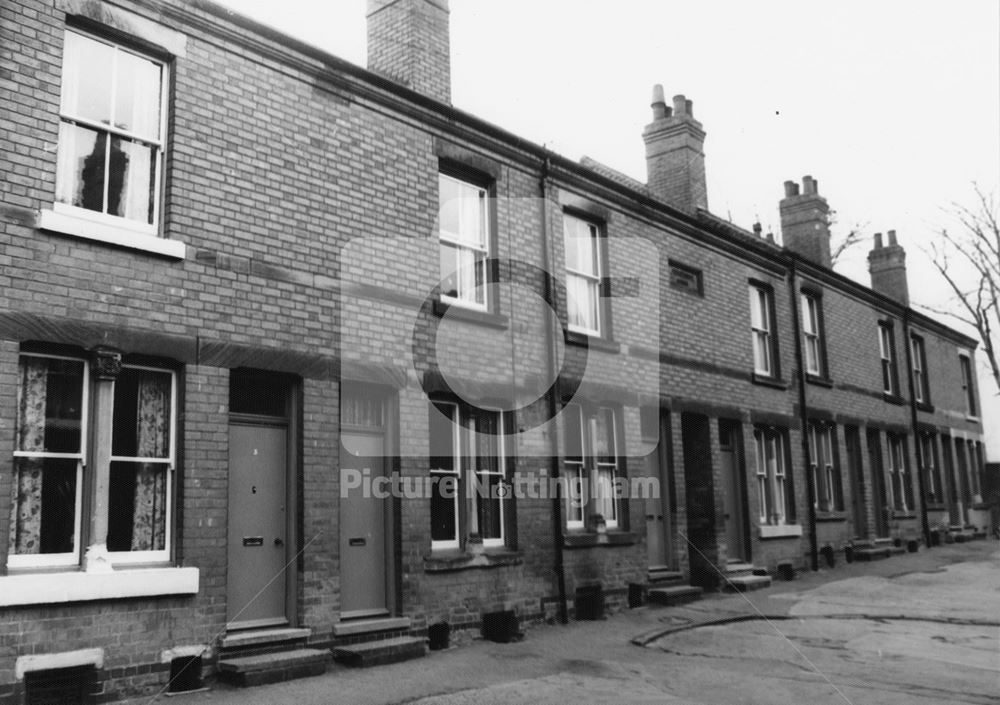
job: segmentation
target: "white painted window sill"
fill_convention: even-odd
[[[38,227],[44,230],[96,241],[182,260],[186,257],[186,246],[182,241],[166,239],[118,225],[90,220],[66,213],[50,210],[42,210],[39,215]]]
[[[120,569],[108,572],[68,572],[17,574],[0,577],[0,607],[79,602],[84,601],[172,595],[186,595],[197,594],[199,587],[199,569],[195,567],[153,568]]]
[[[803,533],[802,525],[798,524],[793,524],[789,525],[759,525],[760,538],[765,539],[769,538],[790,537],[800,537]]]

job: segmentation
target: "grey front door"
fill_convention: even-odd
[[[372,479],[370,486],[377,492],[365,492],[367,482],[340,499],[340,514],[341,618],[347,618],[387,614],[386,555],[386,498],[378,496],[386,490],[376,479],[385,476],[384,439],[382,434],[351,431],[341,431],[341,472],[357,471]]]
[[[730,423],[720,422],[719,426],[720,438],[721,476],[723,492],[724,514],[728,559],[743,561],[748,559],[743,529],[743,512],[742,475],[739,462],[735,427]]]
[[[227,627],[232,628],[269,626],[286,623],[286,581],[284,573],[286,562],[286,501],[287,431],[285,426],[231,423],[229,445]]]
[[[867,442],[869,457],[869,467],[871,472],[876,538],[889,538],[889,507],[884,474],[883,459],[881,448],[881,433],[876,429],[868,429],[867,434]]]
[[[672,547],[673,543],[670,509],[668,466],[669,440],[669,418],[662,414],[657,420],[658,430],[658,442],[656,448],[647,456],[648,476],[658,480],[660,490],[659,494],[646,498],[646,524],[648,567],[653,568],[673,568],[674,564]]]
[[[845,437],[847,448],[847,456],[850,480],[852,485],[852,511],[854,523],[854,533],[856,537],[867,538],[869,533],[867,511],[865,499],[865,485],[862,462],[859,430],[855,427],[850,426],[845,428]]]

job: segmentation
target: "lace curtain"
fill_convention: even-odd
[[[136,466],[136,477],[132,539],[131,550],[160,550],[165,548],[167,463],[158,462],[138,462]],[[140,377],[138,383],[136,428],[137,438],[137,456],[141,458],[165,458],[169,457],[170,427],[171,380],[169,375],[158,373],[148,373]]]
[[[15,458],[14,467],[15,478],[12,488],[13,507],[10,522],[10,552],[16,554],[38,554],[41,548],[41,525],[44,458]],[[45,436],[47,385],[47,361],[36,358],[27,358],[22,362],[18,411],[17,450],[41,452],[45,450]]]

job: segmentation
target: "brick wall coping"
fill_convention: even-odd
[[[15,666],[15,679],[19,681],[23,679],[26,673],[37,671],[67,668],[82,666],[93,666],[98,669],[103,668],[104,660],[104,648],[89,648],[78,650],[48,654],[38,654],[21,656],[16,659]]]

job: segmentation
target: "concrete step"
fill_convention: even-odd
[[[390,632],[407,632],[412,624],[409,617],[381,617],[375,618],[341,621],[333,626],[334,636],[339,638]]]
[[[683,574],[679,572],[665,569],[661,570],[650,569],[647,574],[648,583],[652,586],[659,587],[663,587],[671,585],[682,584],[685,582]]]
[[[724,589],[731,591],[746,592],[765,588],[771,586],[771,577],[762,575],[742,575],[731,577],[727,576],[727,582]]]
[[[327,650],[301,648],[292,650],[247,656],[221,658],[218,663],[219,674],[222,679],[240,687],[249,687],[324,674],[331,659],[331,653]]]
[[[858,548],[854,548],[853,555],[853,560],[857,561],[866,562],[877,560],[888,559],[891,553],[891,546],[878,546],[880,547]]]
[[[367,667],[398,662],[425,656],[426,652],[426,640],[418,637],[398,637],[390,639],[380,640],[339,646],[334,649],[333,655],[335,660],[348,666],[361,667]]]
[[[725,572],[726,577],[729,578],[740,576],[753,575],[756,568],[751,564],[743,562],[734,562],[726,563]]]
[[[304,644],[310,635],[312,630],[305,628],[294,628],[284,627],[280,628],[254,629],[227,633],[220,641],[220,648],[223,652],[255,648],[276,645],[290,645],[299,643]]]
[[[649,603],[670,606],[676,606],[699,600],[702,595],[702,589],[698,587],[687,585],[674,585],[665,587],[654,587],[649,589],[647,593],[647,600]]]

